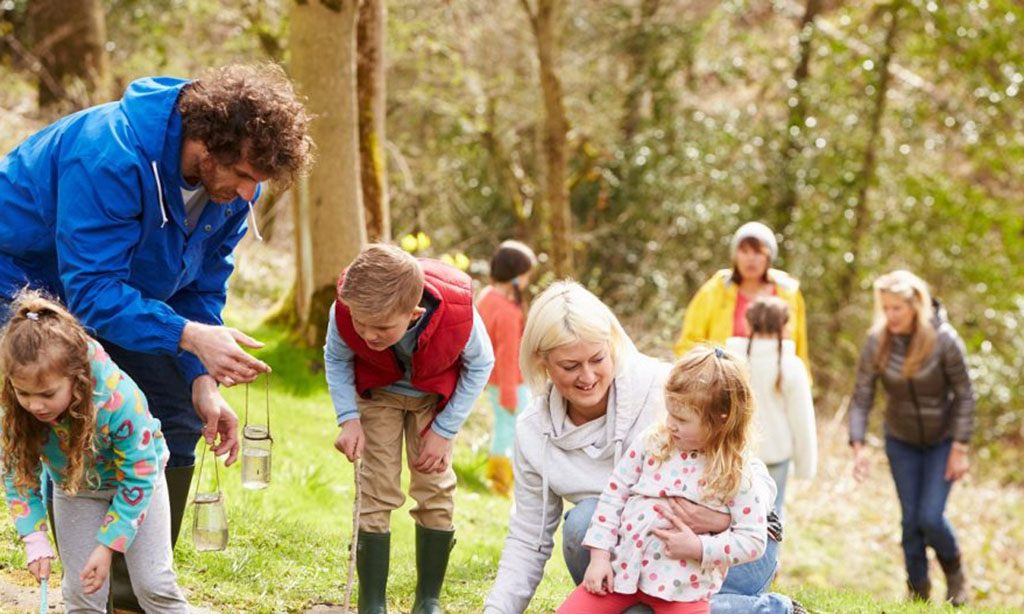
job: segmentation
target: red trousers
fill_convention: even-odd
[[[616,593],[610,593],[603,596],[591,594],[582,586],[578,586],[557,611],[556,614],[619,614],[629,607],[640,604],[646,605],[652,608],[655,614],[709,614],[709,601],[687,602],[670,602],[638,592],[629,595]]]

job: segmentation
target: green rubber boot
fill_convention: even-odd
[[[359,580],[358,607],[358,614],[388,614],[386,592],[389,569],[390,547],[390,533],[375,533],[359,531],[356,558],[356,567]]]
[[[444,614],[439,601],[451,550],[455,545],[454,531],[447,531],[431,529],[416,525],[416,553],[417,581],[416,594],[412,614]]]
[[[172,550],[176,544],[187,502],[195,465],[184,467],[167,467],[164,472],[170,506],[171,524],[171,540]],[[124,556],[120,553],[115,552],[111,562],[109,602],[108,610],[117,613],[142,613],[143,609],[139,604],[134,594]]]

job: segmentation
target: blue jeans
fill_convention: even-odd
[[[713,596],[710,603],[712,614],[792,614],[792,604],[789,598],[776,593],[766,593],[774,577],[777,564],[777,553],[778,543],[769,539],[766,553],[757,560],[730,568],[720,592]],[[582,543],[598,501],[598,498],[588,498],[581,501],[564,515],[563,534],[563,556],[573,581],[578,585],[582,582],[589,562],[589,551]],[[651,610],[645,606],[634,606],[622,614],[650,614]]]
[[[767,469],[770,475],[777,487],[777,493],[774,504],[774,509],[781,522],[784,517],[783,512],[784,500],[790,465],[790,459],[779,463],[771,464],[767,465]]]
[[[902,511],[902,544],[909,581],[915,586],[923,586],[928,580],[928,564],[925,547],[931,545],[939,559],[948,561],[959,557],[960,553],[955,535],[949,522],[943,513],[953,483],[945,479],[945,471],[952,444],[951,440],[921,448],[886,435],[885,446]]]
[[[167,467],[187,467],[195,464],[195,449],[201,435],[203,424],[191,403],[191,383],[186,383],[175,358],[171,356],[148,354],[128,350],[105,340],[99,340],[116,364],[135,381],[146,397],[151,414],[160,421],[162,430],[170,455]]]

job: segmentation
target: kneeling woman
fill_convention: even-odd
[[[670,365],[639,353],[610,309],[577,282],[555,282],[534,300],[527,318],[520,355],[522,373],[535,394],[533,405],[517,419],[515,447],[515,504],[495,583],[485,603],[485,614],[522,614],[532,600],[554,546],[554,534],[564,517],[563,555],[575,584],[582,582],[591,556],[582,543],[600,495],[620,458],[633,442],[664,415],[664,388]],[[762,594],[774,576],[776,542],[770,541],[767,553],[761,559],[732,569],[721,592],[711,600],[712,613],[727,611],[787,613],[793,611],[789,598],[774,594]],[[698,506],[689,506],[687,521],[697,534],[721,531],[729,527],[729,516]],[[758,483],[767,516],[775,497],[774,486],[761,463]],[[575,505],[563,517],[565,500]]]

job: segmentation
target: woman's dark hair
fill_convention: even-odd
[[[515,282],[516,278],[533,269],[537,262],[537,258],[530,247],[519,241],[508,240],[501,243],[494,253],[490,261],[490,276],[493,281],[499,283],[513,282],[517,303],[521,303],[521,290]]]

